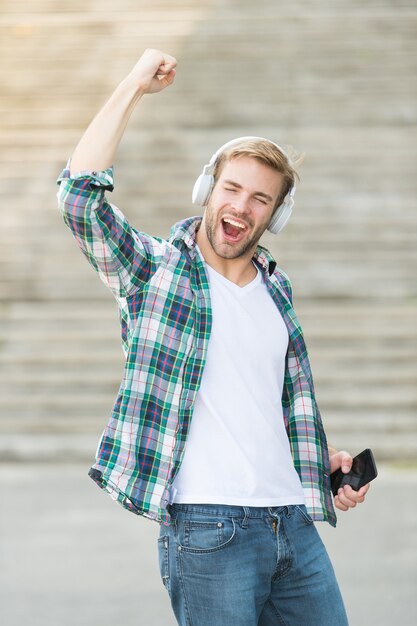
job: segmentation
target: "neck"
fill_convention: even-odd
[[[203,257],[207,264],[230,281],[242,287],[252,281],[256,276],[257,272],[251,260],[256,249],[251,249],[243,256],[233,259],[228,259],[220,256],[216,253],[207,237],[204,225],[197,232],[196,240]]]

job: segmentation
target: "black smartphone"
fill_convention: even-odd
[[[333,495],[337,495],[338,489],[348,484],[356,491],[377,477],[377,470],[374,458],[371,449],[366,449],[353,458],[353,462],[351,470],[348,473],[344,474],[340,468],[330,475],[331,481],[331,487]]]

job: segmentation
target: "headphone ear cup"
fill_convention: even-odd
[[[273,216],[267,228],[271,232],[274,234],[278,234],[285,226],[291,217],[293,204],[295,204],[291,196],[288,201],[283,203],[278,209]]]
[[[195,182],[192,194],[192,203],[203,207],[207,205],[212,189],[214,185],[214,177],[209,174],[201,174]]]

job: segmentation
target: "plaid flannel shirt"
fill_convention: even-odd
[[[210,289],[204,265],[195,247],[195,235],[202,217],[186,219],[172,227],[169,240],[153,237],[131,227],[119,209],[108,202],[104,191],[113,191],[113,168],[98,172],[81,172],[71,177],[67,166],[58,179],[60,187],[58,193],[59,207],[81,250],[117,299],[120,315],[122,344],[126,359],[123,378],[110,418],[98,445],[95,463],[88,473],[92,479],[128,510],[166,524],[170,523],[168,505],[171,501],[171,487],[183,458],[196,395],[200,387],[211,329]],[[288,329],[289,341],[282,401],[284,417],[294,463],[303,487],[307,508],[313,519],[337,524],[330,488],[330,474],[327,444],[315,395],[309,361],[302,331],[293,308],[290,281],[265,248],[258,246],[254,260]]]

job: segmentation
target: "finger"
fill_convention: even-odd
[[[168,75],[174,68],[170,66],[164,66],[166,65],[159,67],[158,70],[155,75],[156,77],[160,77]]]
[[[369,482],[368,484],[364,486],[359,489],[358,494],[364,497],[369,490],[370,486]]]
[[[170,73],[172,69],[173,69],[177,66],[177,62],[175,58],[169,56],[165,56],[163,61],[161,63],[158,68],[157,75],[166,75]]]
[[[342,501],[348,506],[353,508],[358,504],[363,503],[365,499],[365,495],[362,495],[358,492],[354,490],[349,487],[349,489],[345,488],[341,497]]]
[[[359,503],[359,502],[363,502],[365,498],[365,496],[370,486],[366,486],[357,491],[353,490],[351,486],[347,485],[344,488],[344,492],[347,497],[351,500],[353,500]]]
[[[347,473],[351,470],[352,466],[353,460],[352,456],[347,452],[342,450],[341,455],[341,468],[343,473]]]
[[[342,490],[342,493],[339,495],[340,501],[351,509],[355,508],[356,505],[362,503],[365,497],[358,496],[357,492],[350,488]]]
[[[339,501],[345,506],[349,508],[353,508],[356,506],[357,502],[355,496],[350,494],[350,492],[346,491],[342,488],[341,488],[338,493]]]
[[[347,511],[348,509],[348,507],[341,502],[339,496],[336,496],[334,501],[336,508],[343,511]]]
[[[351,455],[346,451],[342,450],[333,455],[330,459],[331,472],[333,472],[340,468],[341,468],[343,473],[347,473],[351,468],[353,459]]]
[[[173,83],[175,77],[176,71],[175,69],[174,69],[170,71],[168,75],[158,77],[159,82],[161,89],[162,89],[168,86]]]
[[[344,488],[340,488],[334,500],[336,508],[343,511],[347,511],[351,508],[355,508],[357,504],[363,503],[365,499],[366,494],[369,489],[370,484],[367,484],[358,491],[353,490],[348,484]]]

